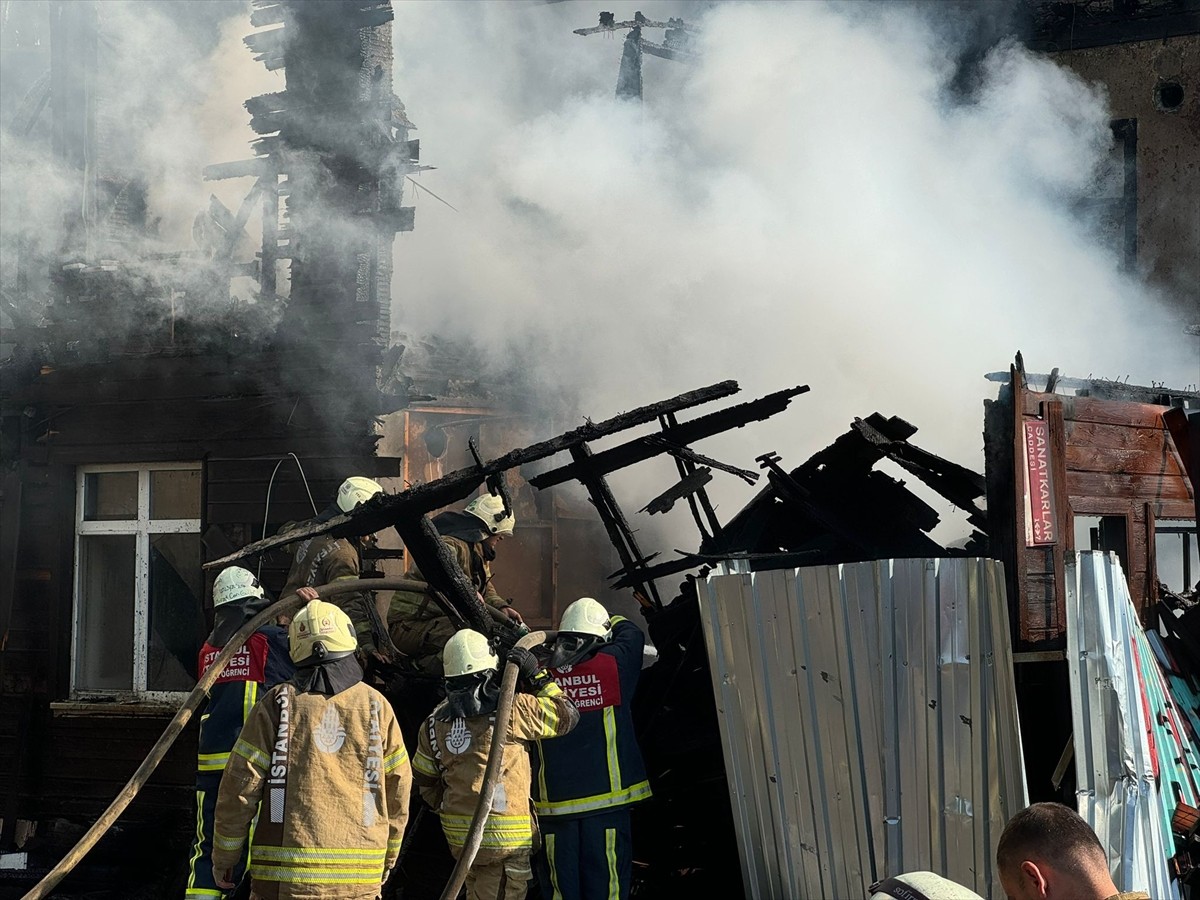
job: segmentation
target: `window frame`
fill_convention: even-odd
[[[148,690],[146,686],[149,651],[150,584],[150,537],[159,534],[202,534],[202,518],[186,519],[150,519],[150,473],[157,471],[196,471],[200,473],[200,511],[203,516],[203,461],[176,462],[137,462],[81,465],[76,468],[76,499],[69,696],[73,700],[94,699],[178,703],[188,692]],[[127,690],[83,688],[77,684],[82,617],[82,538],[90,535],[131,535],[135,537],[135,571],[133,629],[133,671],[131,688]],[[138,476],[137,517],[133,519],[85,521],[86,477],[92,473],[136,472]]]

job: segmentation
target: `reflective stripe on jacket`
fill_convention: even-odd
[[[251,843],[251,871],[255,893],[267,900],[330,898],[372,900],[378,893],[383,872],[395,865],[407,817],[411,778],[409,760],[394,716],[383,694],[360,682],[338,694],[298,693],[289,682],[269,690],[252,712],[232,752],[220,786],[215,815],[213,865],[219,872],[235,864],[261,799],[262,805]]]
[[[538,742],[534,748],[534,805],[538,816],[581,816],[639,802],[652,796],[643,760],[636,741],[630,707],[640,673],[645,639],[641,629],[624,617],[612,617],[612,640],[587,660],[552,674],[571,696],[581,715],[578,727],[568,737],[545,744]]]
[[[492,738],[494,716],[488,715],[442,721],[431,714],[422,727],[412,765],[415,779],[423,798],[439,815],[446,838],[455,856],[462,847],[480,794]],[[481,848],[500,854],[532,846],[533,822],[530,813],[530,764],[527,750],[529,742],[553,738],[569,733],[578,721],[578,712],[559,686],[551,681],[536,695],[521,692],[515,695],[496,794],[485,827]]]
[[[221,771],[246,719],[256,703],[262,689],[268,689],[291,677],[295,669],[289,656],[287,630],[274,624],[258,629],[231,659],[208,693],[209,699],[201,720],[198,748],[198,772]],[[199,654],[198,670],[202,676],[222,649],[205,644]]]

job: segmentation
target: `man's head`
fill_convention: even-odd
[[[456,632],[447,642],[443,651],[443,662],[447,699],[447,713],[452,717],[471,717],[493,712],[499,690],[498,681],[500,662],[487,637],[482,633],[469,629],[463,629]]]
[[[1056,803],[1036,803],[1015,815],[1008,823],[997,846],[997,866],[1002,885],[1009,900],[1040,900],[1047,897],[1056,900],[1104,900],[1117,892],[1110,875],[1103,847],[1090,826],[1069,807]]]
[[[565,609],[559,625],[558,634],[549,666],[557,668],[578,663],[609,640],[611,633],[608,611],[594,598],[583,597],[573,602]]]
[[[299,667],[318,665],[352,655],[357,648],[357,639],[352,622],[347,614],[337,606],[319,599],[311,600],[295,617],[289,627],[289,653],[294,663]]]
[[[382,486],[373,480],[362,476],[351,476],[344,481],[339,488],[336,500],[337,507],[344,515],[352,512],[361,505],[383,492]],[[373,534],[359,536],[357,540],[361,546],[372,546],[378,538]]]
[[[378,494],[382,493],[382,487],[372,479],[360,476],[351,476],[345,480],[339,488],[337,496],[337,504],[342,513],[350,513],[361,504],[371,499]]]
[[[483,542],[493,547],[501,538],[512,536],[515,525],[515,517],[510,510],[506,514],[503,499],[499,496],[488,493],[475,498],[463,510],[483,522],[487,535]]]
[[[214,582],[213,591],[213,603],[214,609],[233,604],[243,605],[247,601],[257,602],[265,599],[264,591],[254,574],[245,568],[232,566],[221,571]]]

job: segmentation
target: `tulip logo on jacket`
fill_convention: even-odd
[[[336,708],[329,704],[319,724],[314,730],[314,740],[318,749],[325,753],[336,753],[343,746],[346,736],[346,731],[342,726]]]
[[[464,718],[456,718],[452,723],[447,735],[446,742],[447,749],[452,753],[457,755],[463,753],[471,746],[471,735],[468,729]]]

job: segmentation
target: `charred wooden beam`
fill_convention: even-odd
[[[421,484],[395,495],[378,495],[351,513],[336,516],[324,522],[311,522],[282,534],[247,545],[238,552],[204,564],[205,569],[227,565],[240,559],[306,538],[328,533],[339,537],[371,534],[413,517],[417,517],[468,497],[489,476],[536,461],[595,439],[653,421],[661,415],[691,407],[736,393],[739,389],[736,381],[727,381],[626,412],[599,423],[591,422],[551,439],[522,448],[518,448],[479,467],[458,470],[432,482]]]
[[[778,496],[800,507],[811,518],[850,546],[867,553],[875,553],[880,549],[864,538],[860,529],[855,527],[853,523],[845,522],[840,514],[819,502],[809,488],[795,479],[779,466],[780,458],[776,453],[767,453],[757,458],[763,468],[768,470],[768,477]]]
[[[428,515],[422,515],[418,518],[398,522],[395,527],[410,555],[434,591],[434,598],[453,621],[466,625],[484,634],[492,634],[493,624],[472,582],[459,566],[452,552],[443,541]]]
[[[572,480],[582,480],[585,467],[590,475],[606,475],[617,470],[654,457],[664,452],[662,440],[678,446],[684,446],[725,431],[768,418],[786,409],[792,398],[809,390],[807,384],[770,394],[756,400],[734,406],[678,425],[658,434],[640,438],[595,454],[584,463],[578,461],[534,477],[528,481],[539,490]]]
[[[269,175],[274,171],[274,162],[270,159],[261,157],[206,166],[203,170],[203,180],[222,180],[226,179],[251,176],[259,178]]]
[[[674,444],[655,434],[656,441],[672,456],[678,460],[705,466],[735,475],[750,485],[756,484],[760,477],[759,473],[728,464],[696,452],[685,446]],[[672,421],[663,426],[666,428],[675,427],[677,422]]]
[[[644,594],[648,594],[657,608],[663,606],[652,578],[638,578],[638,572],[643,570],[648,559],[641,551],[635,536],[603,476],[593,474],[587,469],[583,470],[587,473],[580,479],[597,511],[624,566],[635,578],[634,587]],[[585,464],[593,457],[590,448],[585,443],[571,449],[572,458],[579,464]]]
[[[670,510],[678,500],[693,496],[712,480],[711,468],[701,467],[685,475],[681,480],[653,499],[639,511],[651,514],[664,513]]]
[[[852,428],[884,456],[898,464],[944,498],[967,513],[969,522],[979,528],[987,528],[987,516],[973,501],[986,493],[986,485],[982,475],[904,441],[891,440],[874,427],[872,421],[855,418]]]
[[[715,518],[715,512],[712,516],[711,524],[714,530],[708,528],[702,515],[698,495],[693,493],[686,496],[688,506],[701,538],[701,545],[712,539],[712,535],[720,530],[719,522]],[[686,459],[676,452],[673,456],[681,479],[685,479],[691,474],[695,467],[692,461]],[[660,425],[664,430],[677,424],[677,420],[673,414],[669,414],[660,417]],[[707,502],[707,496],[702,487],[699,493]],[[710,503],[707,508],[712,508]]]

